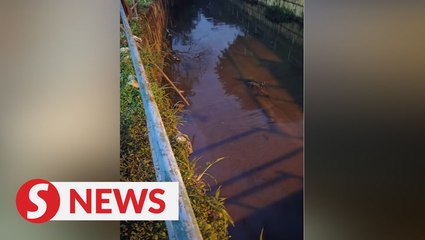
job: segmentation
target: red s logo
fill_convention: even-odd
[[[60,197],[58,192],[55,186],[49,182],[45,180],[41,179],[33,179],[23,184],[19,190],[16,196],[16,206],[21,216],[28,221],[34,223],[41,223],[46,222],[52,219],[56,214],[59,208],[60,202]]]

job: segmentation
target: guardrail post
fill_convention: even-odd
[[[122,5],[121,3],[120,9],[120,13],[136,75],[137,80],[139,84],[139,88],[143,103],[147,124],[150,146],[157,179],[159,181],[179,182],[179,221],[165,221],[167,228],[169,239],[202,239],[198,224],[192,208],[189,197],[182,178],[165,129],[156,103],[152,92],[136,45]]]

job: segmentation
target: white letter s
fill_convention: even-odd
[[[44,183],[39,183],[41,184],[34,185],[31,189],[29,193],[29,197],[30,201],[37,205],[38,209],[35,211],[27,211],[27,218],[30,219],[35,219],[40,217],[46,212],[47,206],[45,200],[39,197],[38,194],[39,191],[47,191],[49,186],[48,184]]]

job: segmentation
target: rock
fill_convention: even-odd
[[[127,83],[130,85],[134,87],[135,88],[139,88],[139,85],[137,81],[135,80],[132,81]]]
[[[134,35],[133,34],[133,38],[135,41],[136,42],[140,44],[144,43],[143,42],[143,40],[141,38]]]
[[[180,132],[179,131],[175,137],[176,141],[180,143],[184,143],[188,141],[189,141],[189,137],[187,135]]]
[[[191,154],[193,151],[192,145],[188,136],[189,135],[184,134],[180,132],[179,131],[175,137],[175,140],[179,143],[183,145],[187,148],[189,154]]]
[[[129,75],[128,78],[128,83],[126,84],[133,86],[135,88],[139,88],[139,85],[137,80],[136,80],[134,75]]]

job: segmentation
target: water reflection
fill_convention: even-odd
[[[173,38],[171,46],[182,61],[173,65],[170,74],[192,103],[183,114],[186,124],[180,129],[193,139],[194,156],[202,156],[201,164],[223,156],[227,158],[209,171],[216,177],[218,185],[222,185],[222,193],[228,197],[227,206],[236,223],[236,227],[231,229],[232,239],[257,239],[263,226],[266,239],[302,239],[303,135],[303,83],[302,46],[276,28],[264,23],[257,17],[249,15],[247,10],[232,1],[219,1],[195,1],[188,7],[175,10],[171,22]],[[247,81],[264,82],[267,95],[261,94],[253,88],[247,87]]]

